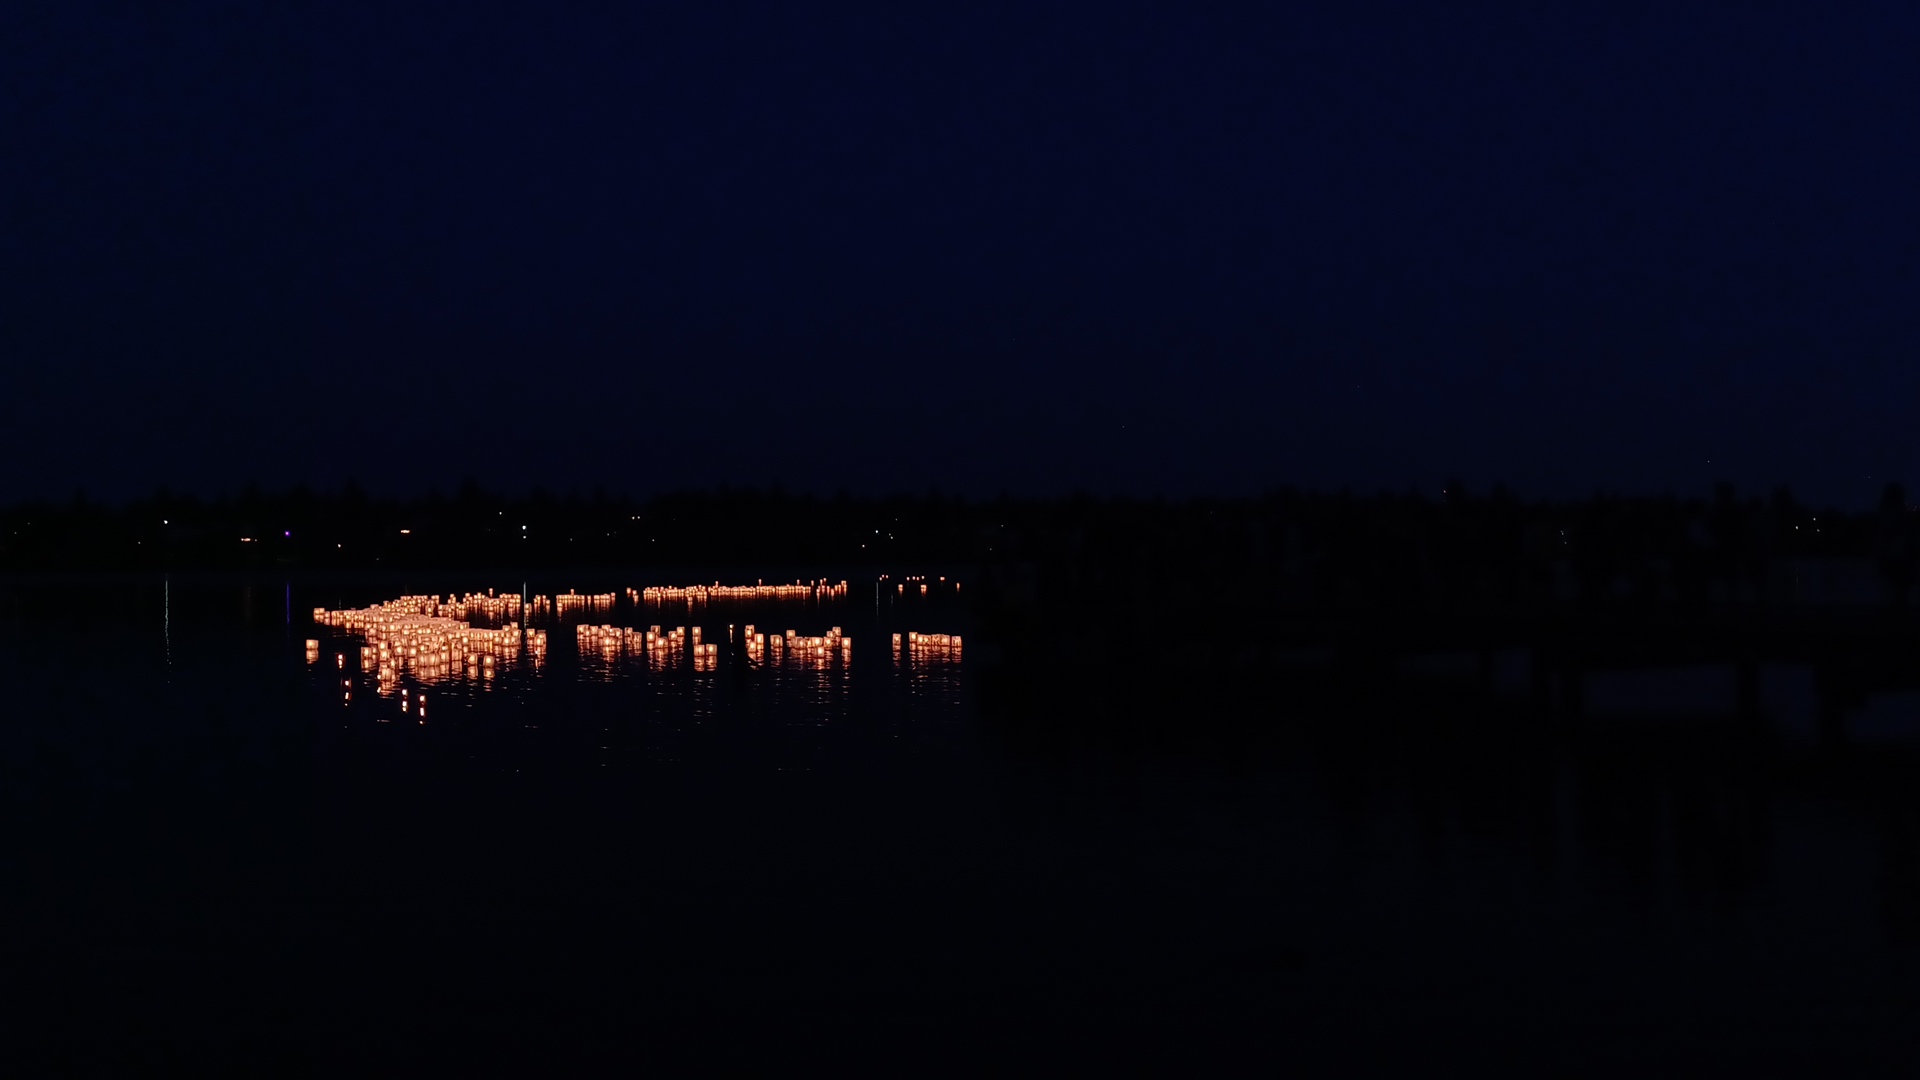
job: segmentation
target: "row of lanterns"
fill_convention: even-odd
[[[723,585],[717,581],[710,585],[651,587],[639,590],[627,589],[627,595],[637,602],[651,603],[684,602],[702,603],[717,600],[801,600],[812,599],[827,600],[844,598],[848,591],[848,581],[832,583],[825,578],[809,582],[796,581],[792,584],[770,585],[760,582],[753,585]]]
[[[897,633],[892,635],[892,651],[897,662],[904,655],[908,662],[957,662],[961,659],[963,643],[961,635],[909,632],[904,635]]]
[[[571,612],[594,613],[610,611],[614,605],[616,598],[615,593],[595,594],[578,594],[570,590],[565,594],[556,595],[553,599],[558,614],[563,617]]]
[[[702,629],[692,626],[689,640],[688,628],[683,626],[664,631],[658,623],[645,630],[607,625],[576,625],[576,640],[583,657],[595,655],[610,663],[624,657],[644,657],[651,668],[660,669],[678,666],[682,658],[690,656],[696,670],[712,670],[717,664],[717,644],[701,642]]]

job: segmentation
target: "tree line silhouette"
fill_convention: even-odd
[[[1783,568],[1839,562],[1870,569],[1884,604],[1909,607],[1920,567],[1920,517],[1901,485],[1888,484],[1876,509],[1861,514],[1805,507],[1786,490],[1742,498],[1725,483],[1708,498],[1598,496],[1575,502],[1528,501],[1500,489],[1476,496],[1453,483],[1438,497],[1277,491],[1259,499],[1176,501],[1088,497],[970,501],[941,495],[825,498],[751,489],[671,493],[643,500],[604,493],[498,495],[469,482],[452,495],[405,500],[374,497],[351,485],[337,492],[249,490],[213,501],[164,493],[119,506],[87,501],[21,503],[0,511],[0,571],[323,570],[649,566],[976,564],[1008,594],[1060,602],[1118,590],[1166,596],[1194,593],[1289,607],[1462,610],[1558,604],[1580,606],[1763,604],[1809,598],[1806,582]]]
[[[1753,605],[1816,599],[1832,575],[1794,572],[1846,563],[1876,576],[1878,593],[1865,601],[1903,607],[1912,602],[1920,548],[1920,516],[1899,484],[1888,484],[1877,509],[1863,514],[1807,508],[1785,490],[1743,500],[1725,483],[1709,499],[1596,497],[1582,502],[1527,502],[1499,490],[1477,498],[1452,484],[1439,500],[1387,495],[1372,498],[1283,492],[1258,500],[1170,504],[1083,500],[994,507],[1009,520],[985,532],[1003,534],[1004,551],[989,561],[1034,567],[1028,585],[1058,600],[1122,589],[1228,596],[1281,607],[1454,610],[1514,609],[1556,604],[1578,607]]]

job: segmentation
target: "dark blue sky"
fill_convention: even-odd
[[[1891,475],[1920,483],[1920,13],[1912,3],[1298,4],[959,4],[93,5],[66,0],[0,9],[0,498],[309,483],[410,492],[472,476],[492,486],[647,490],[724,482],[832,490],[1242,492],[1283,484],[1436,489],[1448,475],[1550,495],[1790,484],[1811,498],[1863,505]]]

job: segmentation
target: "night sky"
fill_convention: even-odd
[[[654,4],[106,5],[16,2],[0,5],[0,500],[86,491],[95,498],[306,483],[408,495],[473,479],[504,491],[784,484],[789,491],[1235,494],[1281,486],[1436,491],[1449,476],[1535,495],[1706,490],[1717,479],[1863,507],[1891,477],[1920,483],[1920,8],[1911,3],[1207,4]]]

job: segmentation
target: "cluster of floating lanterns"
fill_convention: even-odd
[[[679,666],[687,653],[689,638],[687,627],[683,626],[664,631],[657,623],[647,630],[641,640],[649,667],[658,671]],[[705,652],[700,646],[701,627],[694,626],[692,630],[691,639],[696,653]]]
[[[334,610],[319,607],[313,608],[313,618],[316,623],[356,632],[375,621],[401,615],[418,615],[441,618],[471,620],[477,618],[491,623],[518,619],[521,607],[519,596],[497,596],[490,590],[485,594],[472,593],[457,597],[450,593],[444,600],[435,595],[408,595],[367,608]]]
[[[522,602],[518,594],[496,596],[490,589],[486,595],[469,594],[460,598],[459,603],[464,610],[464,616],[458,615],[453,617],[464,617],[469,621],[480,619],[490,623],[501,623],[518,620],[521,616]]]
[[[407,596],[366,608],[335,610],[314,608],[315,623],[341,629],[365,640],[359,649],[359,669],[376,677],[376,689],[385,696],[397,689],[400,676],[408,675],[421,682],[434,683],[464,672],[468,678],[488,682],[494,677],[498,662],[516,660],[525,652],[539,667],[547,653],[546,631],[525,630],[510,618],[499,628],[472,626],[465,619],[504,616],[519,609],[518,598],[471,595],[464,597]],[[306,639],[307,662],[319,662],[319,640]],[[346,653],[336,654],[336,666],[344,670]]]
[[[362,608],[313,608],[314,623],[362,638],[357,657],[359,672],[374,677],[377,692],[388,698],[398,693],[406,715],[425,717],[425,692],[400,686],[403,676],[423,685],[461,676],[490,686],[499,665],[527,657],[539,669],[547,658],[547,631],[523,627],[521,618],[609,611],[620,595],[615,593],[523,597],[490,590],[484,594],[410,595]],[[645,629],[582,622],[574,628],[581,658],[643,659],[649,668],[665,671],[691,666],[696,672],[717,670],[719,646],[702,640],[702,627],[652,625]],[[820,636],[803,636],[793,629],[769,634],[747,623],[740,630],[741,649],[750,663],[823,670],[851,664],[852,640],[836,625]],[[624,590],[635,604],[686,601],[840,598],[846,595],[847,583],[822,580],[779,585],[660,587]],[[962,653],[961,636],[911,632],[891,635],[895,663],[958,663]],[[321,663],[321,640],[305,640],[307,663]],[[911,583],[925,596],[931,583],[921,576],[896,583],[903,594]],[[342,677],[343,701],[351,704],[354,679]],[[349,651],[334,654],[335,668],[345,671]],[[734,641],[735,626],[728,624],[727,638]]]
[[[852,639],[843,635],[841,627],[833,626],[825,636],[801,637],[795,630],[789,629],[784,633],[769,636],[765,642],[773,662],[824,669],[836,662],[844,665],[850,663]]]
[[[717,666],[718,645],[701,641],[702,628],[692,626],[690,637],[687,627],[683,626],[664,631],[658,623],[645,630],[609,625],[576,625],[576,640],[582,657],[594,655],[609,663],[625,658],[645,658],[650,668],[661,669],[680,666],[683,659],[690,657],[696,671],[712,671]]]
[[[892,635],[892,650],[896,661],[904,654],[909,663],[918,662],[958,662],[962,655],[962,635],[909,632],[904,635],[897,633]]]
[[[723,585],[717,581],[709,585],[650,587],[638,591],[628,588],[628,596],[644,603],[686,602],[701,603],[717,600],[796,600],[817,599],[824,600],[844,598],[848,591],[848,581],[832,583],[825,579],[818,579],[810,583],[798,581],[792,584],[768,585],[763,582],[752,585]]]
[[[581,624],[574,628],[581,657],[596,657],[609,664],[624,659],[644,658],[651,669],[664,670],[683,666],[689,659],[695,671],[714,671],[718,664],[719,644],[702,641],[703,628],[682,626],[664,630],[658,623],[644,630],[610,625]],[[822,668],[851,662],[852,639],[837,625],[821,636],[803,636],[794,630],[768,635],[751,623],[739,628],[740,640],[747,659],[754,664],[772,663]],[[732,639],[736,628],[728,625],[728,638]]]

